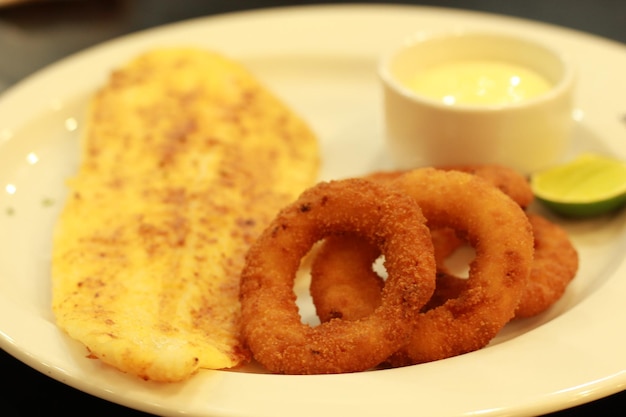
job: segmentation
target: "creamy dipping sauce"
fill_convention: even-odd
[[[407,86],[416,93],[425,96],[441,101],[447,105],[461,104],[466,105],[495,105],[515,103],[543,94],[551,88],[550,82],[540,74],[525,67],[505,62],[486,60],[467,60],[450,62],[434,66],[418,72],[408,82]]]

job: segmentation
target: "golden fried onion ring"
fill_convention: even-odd
[[[577,274],[579,260],[577,251],[564,229],[538,214],[528,213],[527,215],[533,231],[534,243],[534,257],[530,276],[515,313],[515,319],[533,317],[545,311],[562,297],[569,284]],[[439,234],[440,240],[433,240],[438,268],[437,286],[435,292],[425,308],[431,308],[442,304],[448,299],[457,297],[464,287],[467,280],[450,274],[444,267],[438,267],[445,263],[445,257],[453,252],[454,245],[460,246],[464,243],[451,235]],[[361,292],[366,292],[365,288],[361,288]]]
[[[468,164],[466,165],[461,165],[439,166],[435,168],[447,171],[458,171],[478,176],[499,189],[511,198],[525,210],[534,200],[534,195],[527,178],[517,171],[508,167],[496,164]],[[368,174],[364,178],[377,181],[388,182],[393,180],[408,171],[403,170],[390,171],[378,171]]]
[[[414,322],[412,339],[403,351],[390,358],[390,363],[395,366],[432,361],[472,351],[484,347],[513,316],[527,282],[533,257],[533,238],[529,221],[520,206],[496,188],[480,178],[467,173],[424,168],[406,173],[388,183],[395,189],[412,197],[421,208],[431,229],[452,228],[472,245],[476,252],[465,287],[456,298],[447,300],[441,305],[420,314]],[[358,298],[359,285],[347,266],[320,274],[321,263],[326,262],[331,252],[326,252],[322,247],[313,264],[311,292],[317,309],[326,295],[319,292],[321,288],[332,288],[333,276],[343,275],[343,279],[349,281],[351,276],[354,281],[352,298]],[[340,307],[327,305],[325,309],[350,321],[350,311],[342,311]],[[320,286],[319,279],[328,282]]]
[[[415,317],[433,293],[435,284],[435,264],[431,238],[420,209],[411,198],[369,181],[350,179],[319,184],[303,193],[294,203],[283,209],[249,250],[241,279],[242,336],[257,361],[272,372],[291,374],[313,374],[351,372],[369,369],[379,364],[408,342]],[[346,234],[356,233],[384,254],[388,277],[382,292],[381,303],[370,315],[356,321],[332,320],[314,327],[304,324],[299,314],[293,284],[301,260],[317,241],[327,236]]]
[[[577,273],[579,264],[578,252],[572,243],[566,231],[556,224],[537,214],[528,214],[529,220],[533,229],[535,252],[530,278],[516,311],[515,318],[525,318],[534,316],[545,311],[563,296],[566,289]]]

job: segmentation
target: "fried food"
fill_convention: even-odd
[[[333,317],[342,317],[353,320],[366,316],[380,303],[380,289],[384,284],[383,278],[372,269],[372,265],[380,256],[380,252],[374,247],[358,237],[346,235],[327,237],[320,246],[319,255],[312,265],[312,273],[316,278],[311,281],[310,290],[317,314],[321,321],[326,321]],[[440,305],[448,299],[458,296],[466,281],[451,275],[446,265],[446,259],[466,242],[458,237],[455,230],[448,228],[435,229],[430,225],[438,271],[436,291],[424,309]],[[524,209],[533,201],[533,193],[526,178],[515,170],[501,165],[475,165],[436,167],[446,171],[459,171],[478,176],[499,189],[510,197]],[[390,171],[377,171],[366,175],[362,178],[388,184],[408,171],[403,169]],[[357,282],[353,280],[352,275],[360,275],[358,297],[352,292],[351,286]]]
[[[534,247],[534,257],[530,276],[516,310],[514,319],[527,318],[540,314],[549,308],[562,297],[567,287],[576,275],[578,268],[578,254],[565,230],[538,214],[528,213],[527,215],[533,231]],[[442,304],[449,299],[458,297],[465,287],[467,280],[453,275],[446,271],[439,268],[436,291],[425,308],[432,308]],[[440,250],[435,249],[435,256],[445,256],[445,253],[452,253],[454,244],[463,245],[463,241],[443,235],[441,240],[434,241],[434,246],[443,245]],[[445,258],[438,258],[437,265],[444,264]],[[367,290],[363,288],[361,292],[366,293],[374,288]]]
[[[353,234],[326,237],[314,257],[311,266],[311,276],[315,278],[310,281],[309,289],[317,315],[321,322],[326,322],[334,318],[343,318],[351,320],[356,320],[370,315],[381,303],[384,280],[373,268],[374,262],[381,256],[381,252],[376,245],[372,244],[360,236]],[[354,285],[358,286],[358,292],[354,291]]]
[[[348,320],[358,320],[370,314],[381,304],[381,291],[384,286],[384,271],[377,271],[374,264],[381,256],[380,251],[373,245],[358,236],[348,234],[327,237],[320,246],[313,259],[311,267],[311,280],[309,289],[317,315],[322,323],[335,318],[342,318]],[[435,291],[429,300],[422,308],[423,312],[439,306],[449,299],[458,297],[465,288],[466,279],[457,277],[446,272],[444,262],[448,256],[465,243],[456,237],[453,229],[445,228],[431,231],[437,268]]]
[[[545,311],[562,297],[569,284],[574,278],[578,270],[579,262],[578,253],[565,230],[556,224],[538,214],[528,214],[529,220],[533,229],[535,253],[530,279],[516,310],[516,318],[524,318],[534,316]]]
[[[525,210],[534,200],[534,195],[527,178],[517,171],[511,168],[505,166],[494,164],[470,164],[468,165],[443,166],[437,168],[445,170],[451,170],[463,172],[478,176],[499,189],[511,198]]]
[[[52,261],[53,311],[59,326],[89,349],[90,356],[141,378],[158,381],[180,381],[202,368],[230,368],[246,361],[250,355],[240,341],[239,275],[247,249],[280,209],[316,180],[319,164],[318,142],[310,128],[239,64],[216,53],[189,48],[163,48],[143,54],[115,72],[91,100],[81,146],[81,166],[69,183],[70,193],[55,230]]]
[[[458,171],[467,173],[478,176],[499,189],[511,198],[523,208],[527,208],[534,200],[534,195],[527,178],[517,171],[511,168],[505,166],[494,164],[470,164],[466,165],[444,166],[436,166],[435,168],[447,171]],[[408,171],[405,170],[379,171],[368,174],[364,178],[377,181],[391,181]]]
[[[431,296],[435,285],[435,269],[434,252],[428,229],[420,209],[411,198],[376,183],[360,179],[350,179],[319,184],[306,191],[293,203],[283,209],[250,249],[247,256],[241,279],[242,334],[255,359],[272,372],[290,374],[318,374],[362,371],[378,365],[408,342],[413,322],[420,309]],[[325,237],[353,232],[371,244],[384,254],[388,277],[382,290],[381,303],[372,313],[355,322],[336,318],[316,326],[304,324],[299,314],[293,287],[295,276],[302,259],[316,242]]]
[[[529,222],[521,207],[499,190],[480,178],[466,173],[425,168],[407,172],[389,183],[392,188],[410,196],[421,207],[429,226],[434,229],[445,228],[453,229],[471,244],[476,252],[465,286],[457,297],[447,300],[441,305],[421,313],[414,322],[411,340],[403,351],[393,355],[389,361],[394,366],[433,361],[479,349],[487,344],[513,316],[529,276],[533,257],[533,237]],[[343,279],[346,299],[360,298],[361,282],[350,272],[354,268],[363,271],[373,255],[369,253],[360,260],[356,252],[352,253],[352,262],[341,264],[340,260],[332,261],[333,269],[322,266],[334,253],[322,248],[313,262],[311,281],[312,294],[316,309],[325,299],[325,293],[319,289],[332,288],[332,280]],[[347,320],[359,319],[351,316],[353,310],[344,310],[339,306],[325,305],[322,317],[330,312]],[[327,284],[315,283],[321,279]]]

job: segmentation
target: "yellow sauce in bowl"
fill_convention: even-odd
[[[540,74],[526,67],[506,62],[487,60],[467,60],[450,62],[433,66],[417,72],[408,82],[407,87],[417,94],[438,100],[447,105],[459,104],[464,105],[499,105],[515,103],[543,94],[551,88],[551,83]]]

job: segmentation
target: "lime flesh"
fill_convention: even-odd
[[[614,211],[626,204],[626,164],[613,158],[592,154],[585,154],[570,162],[538,173],[531,177],[531,186],[537,199],[553,211],[559,214],[574,217],[586,217],[597,216]]]

